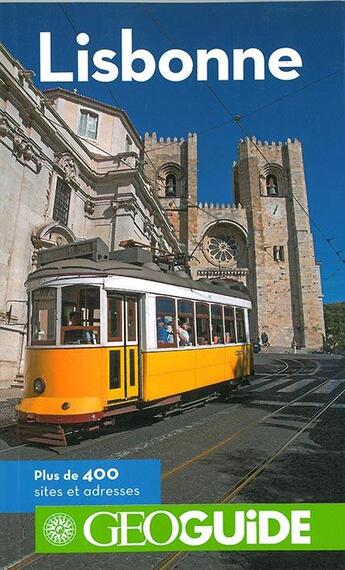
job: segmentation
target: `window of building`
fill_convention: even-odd
[[[285,257],[284,246],[279,246],[279,255],[280,261],[285,261]]]
[[[98,115],[89,111],[85,110],[81,110],[80,113],[78,129],[78,134],[84,137],[95,139],[97,138],[98,120]]]
[[[132,150],[132,144],[133,144],[131,139],[127,134],[126,138],[126,142],[125,147],[126,152],[131,152]]]
[[[53,212],[53,219],[67,226],[68,222],[69,212],[70,203],[71,191],[70,187],[60,178],[58,178],[57,181],[55,196]]]
[[[94,286],[75,285],[62,288],[62,303],[61,344],[74,344],[78,345],[85,344],[99,344],[100,340],[100,292],[99,288]]]
[[[123,313],[122,306],[123,308],[123,302],[122,298],[114,296],[109,293],[107,301],[108,307],[108,342],[121,342],[123,339],[122,327]]]
[[[57,300],[56,293],[56,289],[51,287],[46,287],[32,292],[32,309],[31,332],[32,345],[43,344],[55,345],[56,339],[56,306]]]
[[[212,341],[213,344],[224,344],[223,318],[223,307],[219,305],[211,305],[211,319]]]
[[[157,241],[153,235],[151,235],[150,242],[151,251],[153,255],[155,255],[159,252],[156,252],[157,246]]]
[[[181,347],[186,346],[190,346],[195,345],[194,317],[194,303],[182,300],[178,300],[178,325],[177,330],[179,345]]]
[[[176,336],[175,332],[176,328],[176,321],[175,300],[170,298],[162,297],[157,297],[156,300],[157,336],[157,348],[171,348],[176,347]]]
[[[236,321],[237,337],[237,341],[238,343],[242,343],[246,342],[245,321],[244,314],[244,310],[239,308],[236,308]]]
[[[273,245],[273,259],[278,262],[280,261],[284,261],[285,259],[285,255],[284,246]]]
[[[277,178],[274,174],[269,174],[266,178],[266,184],[267,196],[278,196],[278,183]]]
[[[197,341],[198,345],[210,345],[210,322],[209,305],[201,303],[196,303],[196,315],[197,337]]]
[[[169,174],[166,178],[165,183],[165,195],[168,196],[176,196],[176,178],[173,174]]]

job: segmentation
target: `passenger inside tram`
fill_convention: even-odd
[[[174,334],[173,329],[172,322],[166,318],[158,317],[157,322],[157,339],[158,347],[166,347],[166,345],[174,345],[175,341],[174,340]]]
[[[180,319],[178,324],[177,331],[179,339],[179,345],[182,346],[188,346],[191,344],[190,339],[190,334],[188,330],[190,328],[186,320],[182,319]]]
[[[100,319],[99,290],[97,287],[87,286],[71,286],[62,288],[62,310],[63,316],[61,330],[61,340],[62,344],[90,344],[94,345],[99,343],[99,329]]]

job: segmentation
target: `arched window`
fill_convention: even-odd
[[[176,196],[176,177],[172,174],[168,174],[165,181],[165,195],[168,196]]]
[[[266,178],[266,182],[267,196],[278,196],[278,183],[277,178],[276,176],[272,174],[268,174]]]

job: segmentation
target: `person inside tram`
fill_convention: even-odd
[[[93,330],[88,329],[83,326],[82,320],[82,316],[80,311],[72,311],[69,315],[69,322],[68,326],[71,327],[71,330],[65,330],[64,337],[64,343],[71,344],[97,344],[96,336]]]
[[[220,327],[215,327],[215,329],[213,333],[213,344],[223,344],[223,339],[222,328]]]
[[[187,346],[191,344],[190,341],[190,335],[188,331],[188,324],[186,320],[185,319],[181,319],[178,323],[177,332],[179,339],[179,345],[182,346]]]
[[[163,318],[159,317],[157,320],[157,338],[158,342],[162,342],[167,343],[168,341],[169,333],[165,325]]]
[[[173,317],[168,316],[167,318],[166,316],[166,327],[168,334],[168,338],[167,342],[171,344],[174,344],[174,334],[176,331],[176,330],[173,324]]]
[[[158,317],[157,322],[157,341],[159,345],[174,344],[174,333],[172,323],[172,318],[166,317]]]
[[[69,315],[69,326],[80,326],[82,325],[81,318],[81,313],[78,311],[72,311]]]

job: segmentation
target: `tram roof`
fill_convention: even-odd
[[[194,280],[185,273],[177,271],[163,271],[159,266],[152,263],[137,264],[121,262],[116,260],[111,260],[95,261],[88,259],[78,258],[80,259],[71,259],[61,260],[49,263],[29,274],[27,282],[30,283],[38,279],[42,279],[50,277],[89,277],[93,276],[97,277],[116,276],[128,277],[168,284],[185,288],[199,290],[233,297],[237,298],[250,300],[250,296],[248,291],[242,283],[233,281],[214,281],[206,279]]]

